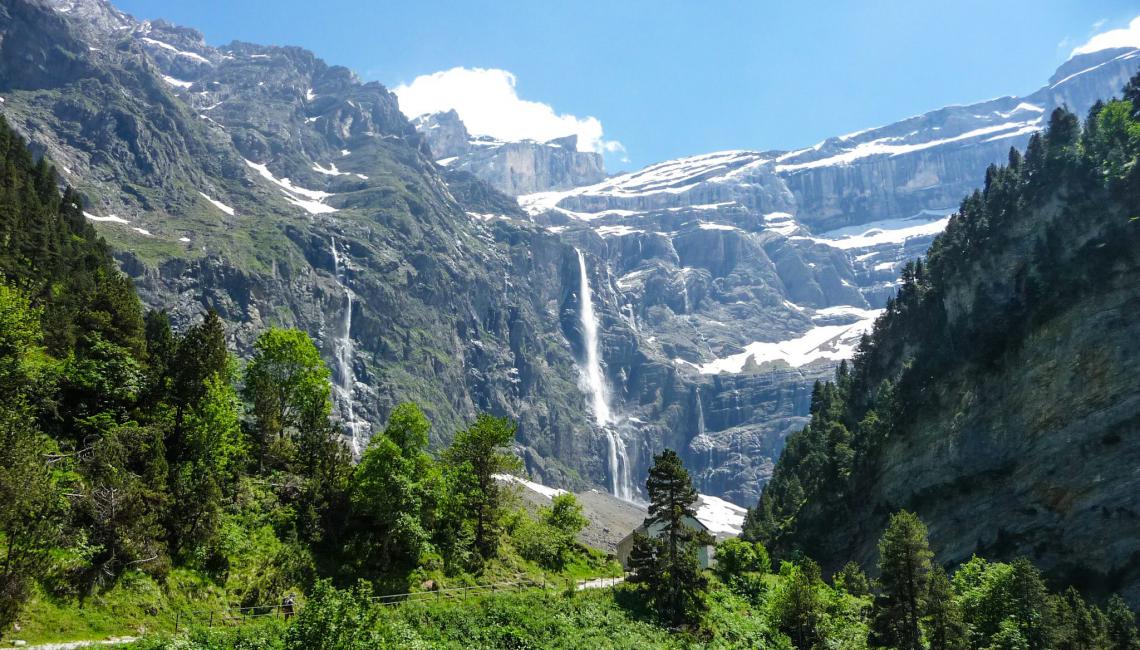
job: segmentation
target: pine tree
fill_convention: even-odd
[[[1124,87],[1122,93],[1124,100],[1131,103],[1132,107],[1132,118],[1140,121],[1140,72],[1139,72],[1131,78]]]
[[[1054,597],[1050,608],[1054,631],[1054,644],[1057,650],[1095,650],[1105,646],[1103,616],[1095,606],[1090,607],[1078,591],[1070,586],[1063,595]]]
[[[654,463],[649,471],[646,486],[650,501],[648,515],[642,524],[647,534],[637,539],[631,557],[631,567],[635,570],[631,582],[642,585],[648,601],[664,619],[675,625],[698,625],[707,608],[706,595],[708,581],[699,567],[698,548],[714,543],[708,533],[691,526],[696,519],[693,505],[698,497],[690,476],[675,451],[667,449],[654,457]]]
[[[1140,634],[1137,630],[1136,617],[1125,602],[1117,594],[1110,599],[1106,610],[1108,646],[1109,650],[1140,650]]]
[[[833,576],[833,582],[836,587],[842,589],[852,596],[860,597],[865,596],[870,592],[870,586],[867,578],[859,564],[853,561],[848,561],[840,571]]]
[[[926,527],[916,515],[907,511],[901,511],[893,515],[879,543],[879,569],[878,592],[875,598],[871,634],[873,641],[879,645],[905,650],[922,650],[920,621],[925,613],[929,589],[928,585],[932,554],[928,545]]]
[[[1013,608],[1012,615],[1019,627],[1022,636],[1031,650],[1041,650],[1051,647],[1048,593],[1037,568],[1026,558],[1020,558],[1011,563],[1012,569],[1010,588]]]
[[[472,425],[456,434],[455,440],[445,453],[450,472],[449,488],[460,495],[460,505],[473,525],[474,547],[483,559],[490,558],[497,548],[500,520],[505,497],[504,491],[494,475],[519,471],[521,464],[517,457],[507,451],[507,447],[514,442],[516,427],[510,420],[480,413]]]
[[[960,609],[954,597],[951,583],[944,569],[940,565],[931,568],[928,584],[926,613],[923,620],[923,625],[930,650],[959,650],[967,647],[966,628]]]
[[[824,636],[822,625],[825,618],[825,607],[819,593],[820,579],[819,566],[809,560],[799,565],[789,566],[789,570],[781,572],[785,580],[782,589],[775,595],[773,607],[777,629],[788,637],[794,647],[801,650],[809,650],[823,646]]]

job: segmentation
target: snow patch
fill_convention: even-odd
[[[791,214],[784,212],[773,212],[763,215],[764,223],[766,229],[785,236],[789,236],[800,228]]]
[[[849,306],[842,306],[818,310],[813,319],[846,316],[858,318],[854,323],[834,325],[817,325],[804,334],[796,338],[777,342],[753,342],[746,346],[744,352],[715,360],[706,364],[698,364],[676,359],[693,367],[703,374],[741,373],[751,360],[760,365],[766,362],[782,361],[793,367],[799,367],[820,359],[837,360],[847,359],[852,356],[863,334],[871,329],[881,310],[870,310]]]
[[[933,236],[942,232],[948,223],[952,210],[926,210],[912,217],[872,222],[860,225],[846,227],[823,233],[817,236],[802,238],[843,250],[868,248],[885,244],[900,244],[911,238]]]
[[[595,229],[598,235],[604,238],[614,236],[619,237],[645,232],[642,230],[623,225],[608,225],[606,226],[600,226]]]
[[[190,88],[193,84],[193,82],[181,80],[175,78],[167,75],[163,75],[162,77],[165,82],[172,86],[185,89]]]
[[[749,151],[723,151],[658,163],[635,172],[618,175],[595,184],[564,191],[543,192],[518,197],[519,205],[530,214],[537,214],[557,208],[559,203],[568,197],[577,196],[624,198],[634,198],[665,194],[681,194],[689,191],[704,183],[722,182],[740,173],[746,172],[768,162],[760,153]],[[597,218],[598,214],[590,213],[573,213],[563,210],[568,214],[586,220]],[[714,209],[733,203],[727,202],[720,204],[708,204],[707,209]]]
[[[865,158],[875,156],[894,156],[919,151],[952,143],[998,133],[1019,130],[1034,126],[1042,119],[1039,117],[1027,122],[1011,122],[983,127],[962,133],[952,137],[916,143],[898,143],[906,137],[888,137],[861,143],[850,149],[839,154],[817,160],[800,163],[781,164],[776,166],[776,172],[788,172],[847,164]],[[1011,133],[1006,133],[1004,137],[1012,137]],[[790,157],[786,155],[780,158]]]
[[[498,481],[516,484],[543,496],[549,499],[552,499],[557,496],[569,493],[565,490],[551,487],[540,484],[523,478],[508,474],[494,474],[493,477]]]
[[[255,163],[249,160],[245,160],[246,165],[255,170],[265,179],[281,188],[286,199],[290,203],[305,210],[311,214],[334,213],[336,209],[322,202],[333,194],[317,190],[311,190],[293,185],[288,178],[278,179],[270,172],[265,164]]]
[[[105,216],[97,216],[87,212],[83,212],[86,219],[96,222],[106,222],[122,224],[126,224],[130,223],[129,221],[113,214]]]
[[[148,44],[170,51],[174,52],[176,56],[182,56],[207,64],[212,64],[209,60],[197,53],[181,50],[173,45],[147,37],[140,37],[140,40]]]
[[[235,212],[233,208],[209,196],[202,192],[199,192],[200,195],[223,212],[231,216],[234,216]]]

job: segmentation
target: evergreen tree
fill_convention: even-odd
[[[1140,72],[1129,79],[1122,92],[1123,99],[1131,104],[1132,108],[1132,118],[1136,120],[1140,120]]]
[[[60,540],[66,507],[57,479],[47,463],[51,445],[34,426],[34,419],[26,406],[0,403],[0,630],[4,630],[16,617],[31,592],[35,581],[43,577],[49,569],[52,549]]]
[[[505,492],[495,478],[496,474],[518,472],[522,463],[505,449],[514,441],[516,426],[506,418],[498,418],[481,412],[473,424],[456,434],[455,440],[445,453],[445,459],[449,467],[448,489],[457,497],[456,503],[464,522],[471,522],[474,547],[480,557],[487,559],[496,551]]]
[[[216,312],[211,309],[201,322],[188,328],[178,341],[172,365],[172,393],[175,409],[173,441],[167,443],[173,459],[179,460],[185,452],[184,423],[187,411],[196,407],[203,398],[208,389],[207,382],[215,376],[230,379],[230,357],[226,346],[224,325]],[[156,323],[155,328],[160,329],[161,325]],[[160,330],[156,335],[162,337]]]
[[[961,650],[967,648],[966,627],[959,606],[955,599],[950,580],[943,567],[935,565],[931,570],[928,582],[927,603],[923,626],[931,650]]]
[[[1054,630],[1054,644],[1057,650],[1092,650],[1105,647],[1105,634],[1103,616],[1095,606],[1090,607],[1075,588],[1069,587],[1061,596],[1053,597],[1050,609]]]
[[[928,547],[926,527],[916,515],[907,511],[901,511],[893,515],[879,543],[879,569],[878,590],[874,602],[872,640],[878,645],[905,650],[922,650],[920,622],[925,613],[929,591],[928,585],[932,554]]]
[[[663,618],[675,625],[698,625],[706,609],[707,578],[702,574],[698,557],[698,548],[714,543],[708,533],[693,526],[696,519],[693,506],[698,498],[690,477],[675,451],[668,449],[655,456],[649,472],[646,486],[650,501],[647,516],[642,525],[648,534],[639,537],[631,555],[631,565],[635,572],[630,582],[641,585],[649,602]]]
[[[774,619],[777,629],[788,637],[794,647],[800,650],[808,650],[824,647],[825,636],[822,628],[826,613],[819,591],[820,581],[818,565],[809,561],[800,565],[787,565],[787,570],[782,570],[781,574],[785,580],[782,590],[773,597]]]
[[[1021,635],[1030,650],[1042,650],[1051,647],[1048,593],[1037,568],[1026,558],[1019,558],[1011,564],[1012,570],[1009,587],[1011,609],[1010,614],[1018,625]]]
[[[853,561],[848,561],[840,571],[833,576],[833,582],[836,587],[842,589],[852,596],[861,597],[870,594],[870,584],[865,574],[857,563]]]
[[[1137,630],[1136,619],[1135,615],[1125,602],[1116,594],[1110,600],[1106,610],[1108,650],[1140,650],[1140,634]]]

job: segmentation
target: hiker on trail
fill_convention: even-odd
[[[291,593],[283,599],[281,610],[284,617],[287,620],[293,616],[295,612],[294,610],[296,601],[295,593]]]

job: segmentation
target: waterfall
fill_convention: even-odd
[[[595,313],[584,255],[581,250],[576,249],[579,264],[580,280],[579,292],[580,322],[584,338],[584,363],[581,369],[581,385],[590,398],[596,424],[601,428],[607,437],[608,453],[608,466],[611,482],[611,491],[615,496],[627,500],[632,499],[634,494],[625,443],[617,429],[615,419],[609,401],[608,388],[601,364],[598,336],[598,321]]]
[[[345,293],[345,308],[340,319],[339,330],[334,341],[335,382],[334,391],[354,456],[359,457],[366,441],[364,434],[367,424],[356,419],[354,411],[354,393],[355,379],[353,366],[354,346],[351,335],[354,296],[347,284],[347,275],[342,266],[335,238],[330,238],[335,280]]]
[[[703,412],[703,407],[700,392],[700,386],[695,386],[695,395],[697,422],[697,434],[701,435],[705,434],[706,430],[705,420]]]
[[[697,435],[695,439],[699,439],[704,443],[708,443],[707,458],[707,467],[702,478],[705,490],[709,490],[713,471],[715,467],[714,460],[714,446],[712,438],[706,435],[706,424],[701,397],[700,386],[694,386],[695,390],[695,406],[697,425]]]

